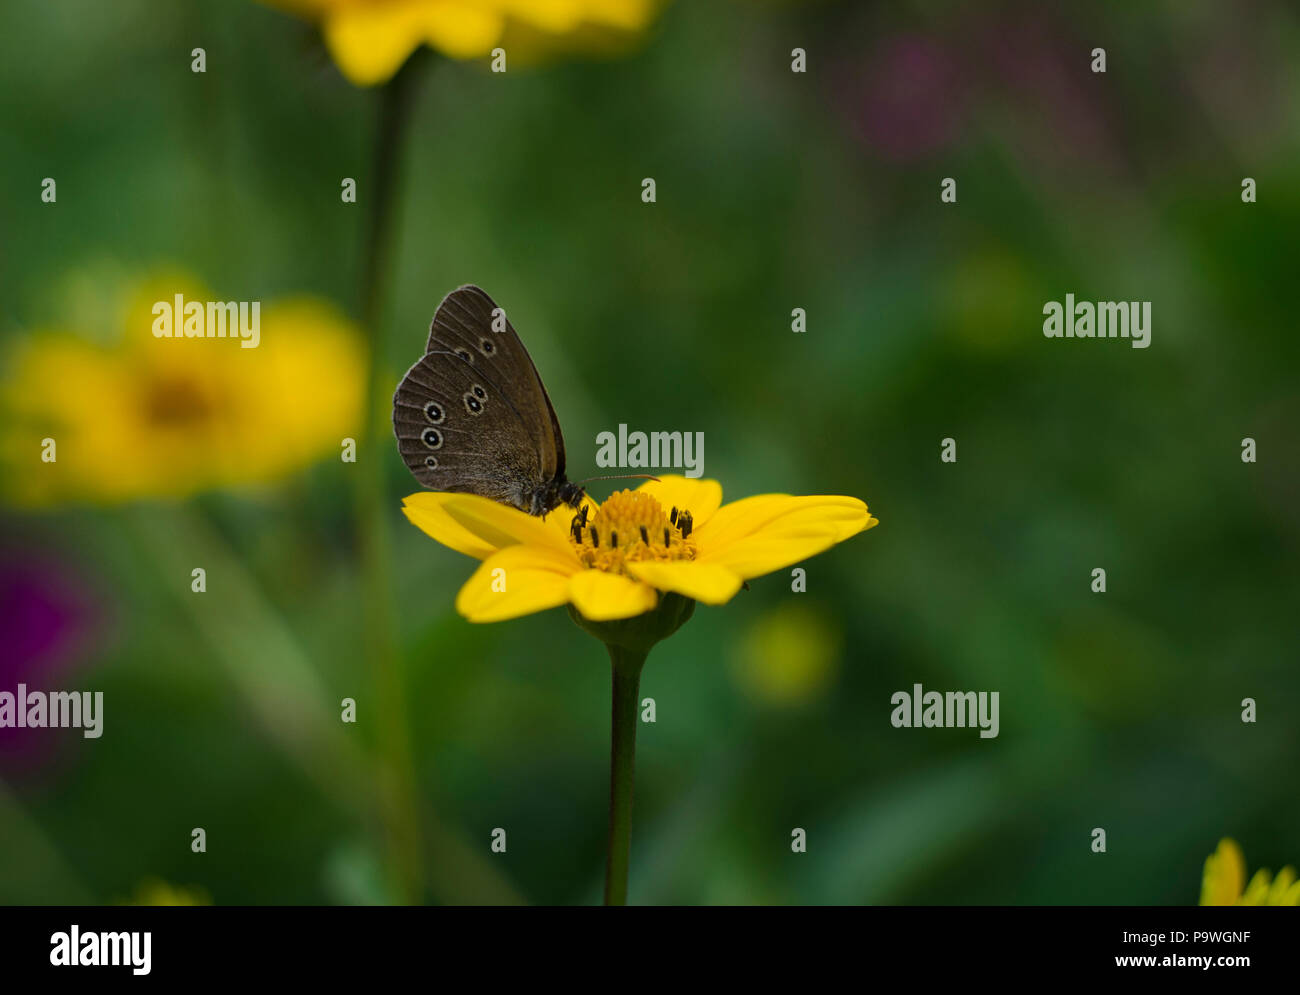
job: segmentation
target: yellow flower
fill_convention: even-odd
[[[733,664],[733,672],[739,684],[753,697],[767,704],[781,706],[797,706],[816,700],[833,681],[842,640],[839,632],[829,620],[802,599],[790,599],[757,618],[737,648]]]
[[[526,59],[552,51],[599,50],[624,42],[648,28],[663,0],[266,0],[320,24],[327,47],[344,75],[355,85],[368,86],[388,81],[416,49],[426,44],[455,59],[469,59],[485,56],[501,45],[511,58],[520,54]]]
[[[70,501],[111,503],[147,497],[182,498],[206,489],[270,482],[330,454],[341,453],[342,440],[359,431],[365,366],[361,342],[349,323],[323,302],[305,299],[270,304],[260,311],[260,340],[257,348],[243,348],[239,338],[155,338],[152,332],[154,302],[209,301],[209,291],[184,276],[159,276],[129,292],[115,342],[102,345],[63,331],[37,332],[16,345],[0,388],[0,461],[5,499],[21,505],[44,505]]]
[[[176,886],[157,878],[147,878],[139,884],[133,897],[122,904],[134,906],[204,906],[213,904],[210,897],[202,888],[188,888]]]
[[[1267,870],[1261,869],[1246,884],[1246,867],[1242,851],[1236,842],[1228,837],[1220,841],[1216,852],[1205,861],[1200,906],[1300,906],[1300,886],[1295,869],[1289,866],[1285,867],[1273,879]]]
[[[618,491],[600,505],[588,498],[584,504],[587,519],[554,512],[544,520],[479,496],[427,491],[406,497],[403,510],[410,521],[445,546],[484,561],[458,594],[456,609],[472,622],[499,621],[571,603],[588,621],[601,622],[630,618],[655,609],[661,592],[672,592],[710,605],[729,602],[746,580],[797,563],[877,524],[864,503],[853,497],[768,495],[755,496],[721,506],[722,490],[717,481],[668,476],[633,490]]]

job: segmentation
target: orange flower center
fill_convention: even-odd
[[[160,376],[149,381],[145,386],[143,402],[145,416],[147,421],[160,427],[177,427],[203,421],[210,417],[213,407],[205,393],[205,385],[197,381],[178,377]]]
[[[642,491],[623,490],[611,495],[588,521],[585,510],[574,516],[571,526],[571,541],[580,560],[587,567],[615,573],[626,573],[625,562],[690,560],[696,557],[696,547],[691,535],[693,522],[690,512],[673,507],[668,514],[654,497]]]

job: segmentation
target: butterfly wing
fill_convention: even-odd
[[[500,332],[493,331],[494,302],[479,288],[466,286],[446,296],[435,314],[426,354],[408,371],[395,392],[393,421],[402,457],[418,481],[430,489],[478,494],[529,511],[534,494],[563,469],[563,446],[554,412],[531,360],[513,328],[505,323]]]
[[[508,317],[482,289],[473,285],[465,285],[448,294],[439,305],[430,329],[426,352],[445,351],[452,352],[510,391],[511,398],[520,412],[528,416],[539,415],[537,429],[540,464],[546,481],[564,473],[565,465],[563,437],[551,402],[534,364]]]

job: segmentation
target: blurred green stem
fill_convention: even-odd
[[[0,850],[0,880],[3,884],[3,900],[5,905],[42,903],[89,905],[96,904],[96,898],[79,876],[76,870],[26,810],[4,780],[0,778],[0,825],[3,829],[3,845]]]
[[[265,594],[245,560],[200,513],[182,504],[154,504],[131,509],[119,518],[126,532],[150,558],[163,582],[161,592],[171,592],[176,609],[187,613],[212,654],[245,698],[266,739],[282,748],[330,801],[349,814],[368,818],[388,804],[388,785],[377,783],[368,757],[341,721],[332,697],[293,630]],[[456,826],[443,822],[432,808],[423,806],[420,815],[421,838],[444,859],[425,865],[426,883],[435,899],[446,904],[521,904],[523,900],[496,864]],[[219,581],[200,597],[190,590],[190,570],[200,563]],[[0,827],[6,820],[4,789],[0,782]],[[8,870],[0,847],[0,881]],[[84,904],[84,900],[69,892],[68,901]],[[410,882],[412,892],[419,893],[419,884]]]
[[[365,200],[368,206],[360,296],[362,321],[370,338],[370,364],[363,420],[362,458],[356,476],[356,504],[367,650],[375,672],[380,747],[384,766],[385,821],[389,838],[391,881],[399,900],[410,904],[420,898],[421,850],[414,776],[402,676],[397,653],[395,609],[391,580],[391,539],[388,529],[389,505],[379,447],[386,432],[386,420],[380,418],[381,401],[388,393],[383,307],[389,273],[395,193],[419,59],[413,58],[379,91],[379,106],[370,194]]]
[[[605,895],[605,905],[626,905],[630,856],[636,731],[638,722],[638,700],[640,676],[647,657],[646,652],[610,644],[608,648],[610,654],[613,686],[611,751],[610,808]]]

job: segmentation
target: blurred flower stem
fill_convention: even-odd
[[[192,620],[203,642],[249,705],[262,733],[285,752],[324,796],[346,811],[370,797],[368,763],[355,738],[345,735],[329,691],[292,628],[274,608],[244,560],[205,516],[186,504],[158,503],[131,507],[119,519],[136,547],[146,555],[177,604]],[[196,597],[187,579],[195,564],[205,567],[211,589]]]
[[[388,788],[375,782],[367,755],[341,722],[331,693],[313,666],[311,655],[265,593],[243,557],[204,516],[186,505],[159,503],[133,508],[119,519],[134,546],[146,554],[162,584],[158,591],[170,593],[176,608],[191,619],[206,646],[247,702],[268,742],[278,745],[327,800],[361,824],[369,824],[377,807],[385,803]],[[435,900],[448,904],[522,904],[523,899],[494,863],[455,825],[442,821],[437,813],[425,805],[420,825],[431,849],[445,858],[425,866],[425,884]],[[204,564],[210,577],[222,578],[200,597],[191,592],[187,578],[195,564]],[[0,782],[0,825],[5,825],[6,802]],[[419,882],[408,881],[412,892],[419,893]],[[68,901],[85,904],[69,890]],[[0,879],[7,867],[0,854]]]
[[[12,792],[4,779],[0,777],[0,826],[3,830],[3,845],[0,849],[0,879],[4,886],[5,905],[30,904],[53,904],[85,905],[94,904],[95,897],[72,864],[26,809],[20,799]]]
[[[417,55],[379,89],[377,126],[369,196],[363,196],[367,209],[360,297],[361,320],[370,340],[370,367],[367,382],[361,457],[354,475],[367,653],[374,669],[379,721],[380,750],[384,767],[385,822],[391,861],[389,871],[394,894],[408,904],[419,900],[421,875],[421,845],[415,784],[401,670],[396,646],[394,597],[391,582],[391,540],[387,518],[389,511],[380,446],[387,429],[378,414],[382,409],[380,399],[392,391],[387,376],[383,310],[391,267],[392,229],[398,175],[414,97],[414,83],[425,60]]]

